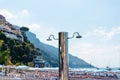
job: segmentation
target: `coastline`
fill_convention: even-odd
[[[58,68],[31,68],[33,67],[26,68],[23,67],[19,68],[12,68],[10,72],[7,72],[7,74],[0,75],[0,80],[45,80],[43,79],[48,80],[59,80],[59,75]],[[120,70],[115,70],[117,69],[111,70],[109,71],[104,69],[88,68],[70,68],[69,71],[69,80],[94,80],[92,79],[97,80],[120,80]]]

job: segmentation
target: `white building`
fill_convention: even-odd
[[[21,34],[20,30],[15,29],[13,25],[6,21],[5,17],[1,15],[0,16],[0,31],[1,31],[7,36],[5,37],[16,39],[22,41],[23,41],[23,36]]]

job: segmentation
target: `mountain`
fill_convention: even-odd
[[[46,44],[39,41],[39,39],[37,39],[35,34],[31,32],[27,31],[29,30],[28,28],[23,26],[23,27],[19,28],[21,27],[12,24],[8,22],[4,16],[2,15],[0,15],[0,31],[4,33],[2,34],[1,32],[0,41],[0,58],[4,58],[3,59],[3,60],[1,59],[1,62],[4,63],[6,62],[6,59],[4,57],[8,56],[9,60],[8,61],[12,60],[11,61],[11,65],[13,62],[13,64],[22,63],[28,64],[28,62],[32,62],[33,61],[33,57],[35,56],[34,54],[38,55],[42,55],[43,59],[49,63],[53,67],[58,67],[58,48],[56,48],[52,46]],[[69,56],[69,67],[76,68],[85,68],[94,67],[84,61],[76,57],[71,55],[70,53]],[[3,39],[3,34],[5,40],[1,40]],[[5,54],[7,55],[3,57],[4,54]],[[20,41],[22,42],[17,42]]]
[[[52,63],[52,67],[58,67],[58,48],[52,46],[41,42],[38,38],[37,39],[35,34],[31,32],[27,32],[26,34],[28,38],[29,41],[30,39],[30,42],[34,44],[35,47],[39,48],[42,54],[44,60],[48,61],[51,65]],[[78,58],[79,57],[73,56],[70,54],[69,55],[69,67],[74,68],[92,68],[94,67],[83,60]]]

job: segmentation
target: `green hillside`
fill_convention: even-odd
[[[5,34],[0,31],[0,64],[11,65],[19,65],[24,64],[30,66],[34,65],[33,64],[33,59],[36,55],[40,55],[39,50],[40,49],[35,48],[33,44],[31,43],[25,38],[27,40],[21,41],[10,38],[8,38],[4,35]]]

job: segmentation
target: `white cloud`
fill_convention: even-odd
[[[93,31],[89,32],[84,36],[86,37],[90,36],[88,37],[100,37],[100,39],[109,40],[111,39],[116,35],[120,34],[120,27],[113,27],[109,30],[108,30],[104,28],[100,27],[101,28],[94,29]]]
[[[25,9],[21,11],[21,13],[23,16],[27,16],[30,15],[29,11]]]
[[[9,19],[13,18],[17,17],[6,9],[2,9],[1,11],[0,9],[0,14],[1,14],[7,18],[11,18]]]
[[[120,57],[119,58],[120,54],[120,45],[99,45],[94,43],[88,42],[81,42],[83,43],[79,43],[73,44],[70,48],[70,52],[75,54],[72,55],[74,55],[85,60],[86,61],[93,64],[93,65],[101,67],[105,67],[109,65],[109,66],[114,65],[111,67],[116,66],[118,66],[119,61]]]
[[[17,25],[21,26],[20,25],[24,26],[25,24],[29,24],[31,20],[30,18],[31,18],[30,12],[26,9],[18,10],[16,10],[12,11],[7,9],[0,9],[0,14],[1,14],[5,17],[7,21],[13,24]]]
[[[111,30],[117,34],[120,34],[120,27],[112,27],[112,29]]]
[[[5,9],[1,9],[0,11],[0,15],[1,14],[7,18],[7,19],[11,19],[12,20],[14,18],[20,19],[21,17],[23,19],[30,15],[29,11],[26,9],[21,10],[12,12],[8,11],[10,10]],[[24,22],[24,21],[23,20],[23,22]]]
[[[69,53],[74,53],[73,55],[77,56],[82,59],[83,59],[89,63],[91,63],[96,66],[101,67],[111,66],[112,67],[119,66],[120,55],[119,51],[120,53],[120,46],[119,44],[117,45],[113,42],[116,40],[120,39],[118,38],[120,34],[120,27],[113,27],[105,29],[106,28],[100,27],[100,28],[94,29],[94,30],[89,32],[85,35],[83,35],[83,37],[81,41],[77,42],[77,41],[73,44],[68,47],[70,47],[69,51],[71,52]],[[114,37],[114,41],[113,40],[110,39],[113,39]],[[111,41],[106,41],[109,40]]]
[[[36,24],[31,24],[26,26],[31,30],[29,31],[36,33],[34,34],[38,34],[38,33],[41,27],[39,26],[41,25],[34,23]]]

